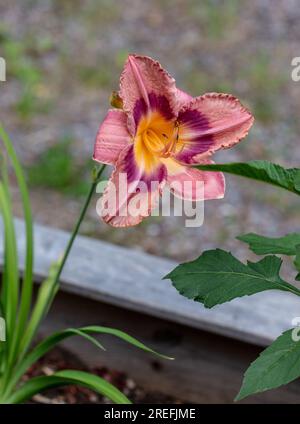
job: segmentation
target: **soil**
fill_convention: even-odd
[[[64,349],[56,348],[41,359],[32,366],[24,377],[24,382],[29,378],[41,375],[50,375],[57,371],[65,369],[73,369],[90,372],[103,378],[114,385],[123,393],[135,404],[179,404],[184,403],[178,399],[155,392],[147,392],[144,388],[140,387],[126,374],[105,367],[101,368],[89,369],[77,358]],[[49,390],[35,396],[29,403],[52,404],[108,404],[113,402],[86,388],[77,386],[66,386],[64,387]]]

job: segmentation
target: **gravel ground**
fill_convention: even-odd
[[[254,113],[256,122],[250,136],[236,148],[217,155],[216,161],[239,161],[255,159],[267,159],[289,166],[299,166],[300,159],[299,136],[300,84],[291,81],[291,58],[299,56],[300,10],[297,0],[280,1],[276,0],[230,1],[162,0],[147,1],[131,0],[87,0],[83,2],[78,0],[12,0],[0,3],[1,24],[0,29],[0,53],[7,59],[8,81],[2,84],[0,97],[1,117],[12,137],[24,164],[30,166],[39,156],[65,134],[71,135],[73,161],[80,163],[91,156],[95,134],[108,106],[109,92],[117,87],[120,71],[128,51],[154,56],[176,77],[178,85],[195,95],[210,91],[225,91],[238,96]],[[245,247],[234,239],[238,234],[253,231],[269,235],[280,235],[299,229],[299,204],[296,196],[276,189],[233,177],[227,177],[227,192],[224,200],[205,202],[205,224],[198,228],[185,228],[182,218],[152,217],[136,228],[113,230],[98,220],[93,204],[81,233],[152,253],[181,260],[195,258],[201,250],[217,246],[230,249],[241,257],[246,255]],[[35,218],[38,222],[71,230],[80,208],[81,199],[42,187],[32,187],[32,200]],[[16,191],[16,214],[21,214]]]

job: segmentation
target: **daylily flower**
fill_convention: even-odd
[[[93,159],[102,163],[113,165],[115,168],[102,198],[102,219],[113,226],[129,226],[138,224],[148,215],[155,206],[165,184],[172,187],[173,193],[177,196],[191,200],[221,199],[224,195],[225,183],[223,174],[219,172],[206,172],[195,169],[191,165],[205,163],[213,163],[209,157],[218,150],[231,147],[245,137],[253,123],[253,118],[250,112],[232,95],[216,93],[209,93],[195,98],[176,88],[175,81],[161,66],[158,62],[149,57],[134,55],[129,55],[120,78],[119,105],[122,109],[110,109],[99,129],[96,140]],[[118,203],[117,210],[110,210],[108,205],[112,196],[120,195],[118,184],[122,174],[126,174],[127,186]],[[142,206],[142,212],[137,215],[126,211],[129,201],[134,200],[137,195]],[[193,183],[188,190],[183,183],[187,181],[194,183],[200,181],[204,182],[204,192],[196,189]],[[146,183],[147,190],[142,193],[135,189],[139,182]],[[173,182],[180,182],[174,189]],[[156,187],[150,183],[157,181]]]

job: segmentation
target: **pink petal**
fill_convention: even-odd
[[[167,179],[167,184],[174,195],[182,199],[193,201],[205,200],[220,199],[224,197],[225,189],[225,179],[223,173],[219,172],[211,172],[203,171],[176,163],[173,159],[169,159],[165,161],[165,163],[168,172]],[[214,163],[211,161],[207,160],[203,163]]]
[[[94,149],[93,159],[99,162],[107,164],[115,164],[121,152],[130,142],[131,138],[127,128],[127,118],[125,113],[121,110],[109,110],[97,133]]]
[[[238,142],[247,135],[253,123],[254,119],[250,112],[242,106],[238,99],[230,95],[214,93],[210,93],[193,99],[180,110],[178,118],[179,126],[179,138],[182,148],[180,152],[176,155],[176,159],[184,163],[194,163],[222,148],[229,148]]]
[[[128,146],[121,154],[116,164],[116,168],[113,173],[110,179],[102,197],[100,215],[105,222],[115,227],[124,227],[137,225],[146,217],[150,215],[151,211],[155,208],[165,181],[166,173],[165,167],[161,165],[157,168],[152,176],[145,176],[135,163],[134,158],[133,146]]]
[[[193,97],[184,91],[177,88],[177,99],[179,104],[179,108],[181,108],[188,103],[193,99]]]
[[[128,127],[132,135],[134,135],[140,118],[151,110],[158,110],[168,119],[174,119],[178,111],[178,106],[176,94],[175,80],[164,70],[158,62],[149,57],[134,55],[129,55],[120,79],[120,96],[123,101],[123,109],[128,115]]]

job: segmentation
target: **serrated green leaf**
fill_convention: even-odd
[[[277,164],[266,161],[252,161],[244,163],[231,163],[225,164],[203,165],[196,165],[195,168],[207,171],[220,171],[240,176],[267,183],[280,187],[297,194],[300,195],[299,168],[285,168]]]
[[[267,256],[260,261],[255,263],[249,262],[244,264],[234,257],[231,253],[220,249],[205,251],[200,257],[193,261],[179,265],[170,273],[165,278],[171,279],[174,286],[182,295],[190,299],[203,303],[205,307],[210,308],[216,305],[227,302],[235,298],[253,294],[267,290],[277,289],[290,292],[299,296],[300,290],[281,279],[279,273],[282,262],[281,259],[275,256]]]
[[[295,269],[296,267],[297,271],[300,271],[300,245],[299,243],[296,247],[296,257],[294,261]],[[300,281],[300,272],[299,272],[296,277],[295,279],[298,281]]]
[[[297,244],[295,248],[296,257],[294,263],[295,266],[298,271],[300,271],[300,244]]]
[[[300,193],[300,170],[298,170],[295,175],[294,180],[294,185],[297,191],[298,190]]]
[[[294,233],[288,234],[282,237],[267,237],[263,236],[253,233],[249,233],[244,235],[238,236],[237,239],[246,243],[249,244],[249,248],[255,253],[259,255],[270,254],[279,254],[290,255],[292,256],[296,254],[296,247],[300,242],[300,233]]]
[[[290,329],[284,333],[278,338],[266,349],[259,356],[250,366],[245,373],[243,383],[240,391],[235,400],[240,400],[250,395],[279,387],[292,381],[300,376],[300,341],[294,341],[292,336],[294,329]]]
[[[105,396],[117,404],[129,404],[131,403],[126,396],[111,384],[102,378],[82,371],[72,370],[63,370],[65,371],[60,371],[49,376],[41,376],[33,378],[25,383],[14,393],[9,397],[5,399],[3,403],[15,404],[22,403],[27,400],[32,398],[36,394],[47,389],[67,385],[78,385],[86,387]]]

